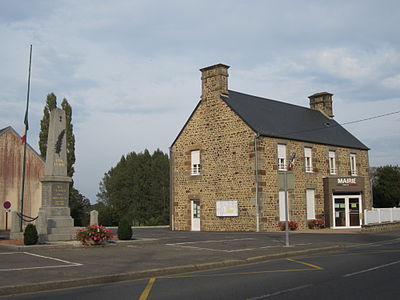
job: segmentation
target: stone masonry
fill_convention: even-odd
[[[316,216],[324,216],[324,195],[323,178],[329,176],[328,150],[335,150],[338,176],[349,176],[350,168],[349,157],[350,153],[356,153],[358,176],[369,178],[368,152],[364,150],[352,149],[267,137],[257,137],[255,132],[220,98],[228,94],[228,66],[221,64],[202,69],[202,95],[199,103],[171,147],[172,213],[171,224],[172,230],[191,230],[191,200],[200,200],[200,230],[205,231],[256,231],[256,172],[258,176],[258,193],[260,231],[278,231],[279,213],[279,197],[277,160],[277,143],[286,143],[287,160],[292,153],[296,153],[296,164],[294,169],[295,189],[289,192],[289,215],[291,220],[297,221],[301,229],[306,228],[306,188],[315,189],[315,204]],[[216,200],[238,200],[239,217],[216,217]],[[191,175],[191,154],[192,150],[200,150],[201,175]],[[306,173],[304,163],[304,146],[312,148],[313,173]],[[371,208],[371,202],[369,180],[364,180],[363,209]],[[258,171],[255,170],[257,153]]]

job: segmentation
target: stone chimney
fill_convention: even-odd
[[[220,97],[221,93],[222,94],[228,95],[228,70],[229,66],[222,64],[218,64],[200,69],[202,73],[202,94],[201,98],[203,101],[211,98]]]
[[[310,108],[315,110],[319,110],[320,111],[327,116],[327,117],[332,118],[334,117],[333,113],[332,102],[332,98],[333,94],[326,92],[320,92],[322,93],[317,93],[310,96],[309,95],[310,103]]]

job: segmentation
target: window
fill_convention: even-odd
[[[194,150],[196,151],[191,151],[191,175],[200,175],[200,150]]]
[[[282,144],[278,144],[278,170],[282,171],[286,171],[286,145]]]
[[[285,195],[285,191],[279,191],[279,220],[282,221],[286,221],[286,214],[285,207],[286,209]],[[288,220],[290,219],[289,212],[288,210]],[[288,203],[289,203],[289,199],[288,198]],[[288,197],[288,195],[286,196]]]
[[[315,190],[313,189],[307,189],[306,192],[306,196],[307,214],[307,219],[315,219]]]
[[[304,148],[305,160],[305,171],[308,172],[313,172],[312,161],[312,148],[306,147]]]
[[[356,154],[352,153],[350,155],[350,166],[351,176],[357,176],[356,158]]]
[[[336,165],[336,161],[335,156],[336,156],[335,151],[329,151],[329,173],[332,175],[336,175],[337,173]]]

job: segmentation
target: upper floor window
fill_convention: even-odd
[[[305,162],[305,171],[308,172],[313,172],[312,161],[312,148],[306,147],[304,148]]]
[[[200,175],[200,150],[193,150],[195,151],[191,151],[191,175]]]
[[[350,155],[350,166],[351,176],[357,176],[356,158],[356,154],[352,153]]]
[[[282,144],[278,144],[278,170],[282,171],[286,171],[286,145]]]
[[[328,156],[329,162],[329,172],[331,175],[335,175],[337,174],[336,163],[336,155],[335,151],[329,151],[329,158]]]

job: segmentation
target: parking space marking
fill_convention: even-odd
[[[238,238],[236,239],[215,240],[205,240],[201,241],[185,242],[177,243],[165,244],[168,245],[172,245],[170,246],[179,245],[193,244],[202,243],[210,243],[227,242],[237,241],[250,240],[255,240],[255,238]]]
[[[206,250],[210,251],[219,252],[231,253],[249,251],[263,249],[275,248],[279,248],[283,247],[279,240],[280,245],[274,245],[264,246],[249,248],[245,248],[229,250],[220,249],[204,247],[194,246],[187,245],[189,244],[204,243],[230,242],[235,241],[252,240],[256,240],[253,238],[244,238],[242,239],[220,240],[201,241],[193,242],[189,242],[175,243],[167,244],[165,245],[169,246],[199,250]],[[310,243],[304,243],[300,244],[294,244],[291,246],[302,246],[312,244]]]
[[[52,257],[40,255],[32,253],[26,252],[7,252],[5,253],[0,253],[1,254],[6,255],[19,254],[23,254],[41,258],[55,261],[63,263],[63,265],[51,265],[47,266],[29,267],[14,268],[4,269],[0,269],[0,272],[11,271],[31,270],[36,269],[57,268],[73,267],[82,266],[82,264],[68,261]]]
[[[323,270],[323,267],[318,266],[308,263],[292,259],[288,258],[287,259],[287,260],[301,264],[314,268],[319,270]]]

